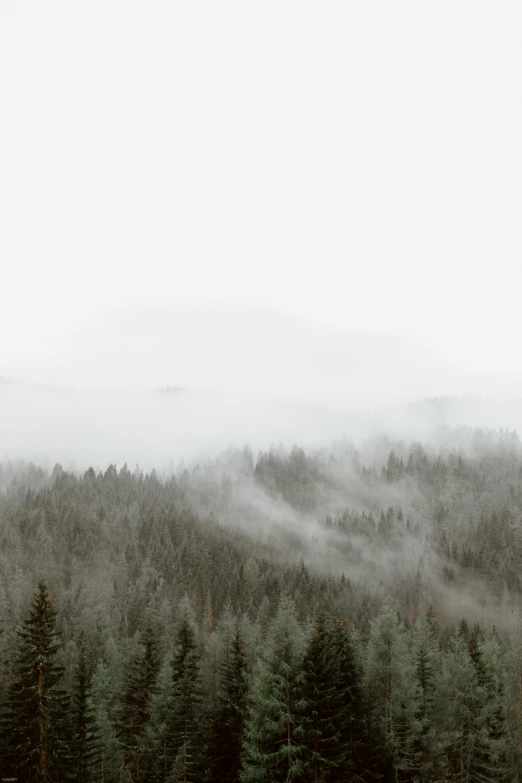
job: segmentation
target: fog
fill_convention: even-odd
[[[98,328],[85,331],[58,357],[48,358],[44,366],[27,367],[27,378],[4,378],[0,386],[0,455],[49,463],[57,462],[83,470],[92,465],[103,469],[112,463],[163,469],[179,461],[214,456],[229,446],[240,447],[248,443],[255,451],[279,444],[320,448],[344,437],[356,443],[380,433],[412,440],[431,438],[440,427],[474,426],[518,428],[522,420],[520,403],[515,399],[479,397],[492,389],[487,378],[470,380],[415,343],[393,336],[332,329],[262,309],[210,308],[121,314]],[[418,403],[425,397],[446,399]]]
[[[0,8],[0,97],[7,121],[0,123],[1,182],[0,270],[4,294],[0,314],[0,460],[31,460],[51,470],[55,462],[77,472],[135,465],[167,475],[248,444],[254,453],[276,447],[332,450],[334,443],[353,443],[371,463],[387,460],[389,443],[423,441],[436,449],[458,447],[472,453],[477,435],[461,427],[522,430],[522,366],[519,360],[520,191],[522,115],[518,92],[520,9],[514,4],[498,9],[467,3],[420,8],[405,2],[375,11],[363,3],[322,7],[265,4],[256,9],[231,3],[204,9],[159,2],[152,7],[113,0],[81,7],[64,3]],[[346,567],[330,560],[329,538],[318,534],[316,517],[298,514],[251,483],[238,483],[232,522],[255,517],[257,534],[289,533],[288,558],[307,554],[320,569]],[[410,540],[399,552],[380,552],[378,562],[354,536],[353,578],[419,568],[419,546]],[[349,470],[338,483],[331,482],[317,513],[369,507],[378,502],[349,481]],[[426,574],[437,574],[437,564],[423,563]]]
[[[116,0],[79,7],[57,0],[50,4],[2,5],[0,21],[0,96],[6,119],[0,125],[1,281],[5,293],[0,311],[0,374],[37,384],[148,389],[167,384],[216,389],[285,391],[370,404],[449,394],[509,397],[522,393],[518,348],[522,110],[518,101],[520,7],[510,2],[500,10],[468,2],[422,7],[407,2],[380,9],[378,18],[367,4],[334,4],[331,8],[291,3],[245,7],[233,2],[200,11],[159,0],[153,7]],[[228,309],[242,309],[227,327]],[[330,333],[314,337],[315,326]]]
[[[404,459],[417,441],[434,455],[456,450],[472,458],[482,450],[481,430],[522,430],[522,399],[512,396],[488,397],[488,378],[472,380],[415,343],[393,336],[327,328],[314,322],[264,310],[215,307],[211,308],[113,313],[103,324],[79,334],[61,360],[28,367],[29,382],[4,376],[0,383],[0,461],[31,461],[51,472],[55,463],[80,474],[90,467],[104,471],[111,465],[155,469],[162,478],[190,471],[185,481],[185,501],[203,520],[210,516],[219,524],[233,527],[275,549],[274,556],[298,564],[302,559],[310,569],[339,578],[341,574],[383,601],[398,578],[413,582],[421,572],[423,587],[445,622],[457,622],[462,615],[510,630],[519,599],[502,606],[485,580],[467,578],[456,590],[441,577],[444,562],[432,547],[434,508],[413,481],[393,485],[365,483],[356,473],[353,465],[385,466],[392,447],[403,451]],[[297,443],[320,464],[321,475],[313,487],[313,510],[298,509],[261,485],[245,467],[243,449],[247,444],[254,454],[275,448],[283,457]],[[393,544],[376,547],[362,534],[341,535],[324,527],[324,519],[350,510],[372,512],[378,520],[381,510],[392,507],[412,513],[421,535],[401,535]],[[490,511],[486,494],[481,501],[484,512]],[[86,384],[66,385],[73,378]]]
[[[253,779],[285,771],[386,779],[476,775],[513,781],[522,768],[522,690],[522,363],[520,356],[522,137],[520,3],[421,3],[191,2],[109,0],[0,2],[0,712],[6,716],[0,750],[19,771],[47,763],[53,777],[120,779],[124,772],[164,779]],[[46,732],[34,732],[36,702],[41,691],[47,695]],[[32,652],[48,656],[44,674]],[[282,660],[287,694],[280,696]]]
[[[0,374],[38,385],[98,389],[143,390],[172,386],[204,391],[230,392],[250,398],[286,399],[299,403],[362,408],[406,403],[422,397],[474,395],[508,399],[522,394],[522,374],[515,361],[510,373],[495,371],[485,358],[481,371],[472,370],[465,353],[458,365],[441,351],[413,336],[405,337],[393,333],[334,327],[318,317],[298,317],[266,307],[217,304],[212,305],[117,308],[105,311],[90,325],[65,327],[51,339],[35,331],[32,348],[20,345],[15,358],[8,355],[13,349],[10,340],[6,340],[0,361]]]
[[[0,94],[7,119],[0,127],[2,161],[0,259],[4,295],[0,315],[0,375],[17,381],[0,389],[0,453],[86,465],[128,461],[150,466],[248,441],[255,448],[277,443],[327,444],[336,437],[360,438],[382,426],[413,435],[426,426],[422,415],[402,410],[409,402],[428,397],[481,396],[502,404],[522,395],[522,368],[518,359],[518,300],[521,108],[515,100],[521,55],[517,35],[521,11],[514,4],[497,13],[473,4],[413,9],[409,3],[380,11],[380,20],[363,4],[320,9],[290,4],[247,9],[233,3],[204,11],[159,1],[154,8],[114,0],[76,8],[62,2],[0,9]],[[520,419],[512,408],[489,410],[464,403],[455,423],[514,427]],[[154,390],[170,385],[190,390],[174,400],[161,398]]]

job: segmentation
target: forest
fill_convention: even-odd
[[[441,431],[431,443],[395,441],[383,436],[356,446],[343,441],[316,452],[276,447],[255,456],[248,447],[162,473],[112,465],[105,470],[67,471],[57,464],[50,473],[31,463],[2,463],[0,470],[0,774],[3,780],[182,783],[385,781],[397,783],[516,783],[522,780],[522,448],[515,432],[462,429]]]

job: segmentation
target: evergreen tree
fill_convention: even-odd
[[[114,686],[110,677],[108,665],[103,661],[99,661],[95,668],[92,679],[92,694],[90,700],[94,715],[95,729],[100,736],[99,752],[94,764],[94,774],[95,780],[105,783],[120,783],[120,772],[123,768],[123,762],[121,750],[118,742],[116,730],[113,724],[113,707],[116,695]]]
[[[94,779],[94,768],[100,752],[99,743],[99,735],[91,702],[91,691],[87,660],[84,645],[84,640],[82,635],[79,648],[72,703],[72,756],[74,767],[74,779],[82,783],[91,783]]]
[[[237,626],[230,644],[225,661],[222,667],[220,690],[212,717],[211,728],[211,741],[209,750],[210,778],[223,783],[234,783],[238,781],[241,764],[241,754],[246,714],[247,694],[246,663],[241,634]]]
[[[437,731],[435,711],[436,691],[438,648],[435,638],[436,628],[436,619],[431,605],[425,617],[417,621],[414,631],[413,642],[414,675],[417,685],[417,700],[415,714],[415,723],[413,727],[413,741],[412,752],[416,774],[420,783],[434,783],[444,778],[447,766],[445,756],[440,749],[440,744],[437,739]]]
[[[283,781],[298,781],[302,779],[305,769],[303,758],[305,747],[303,742],[304,738],[303,716],[305,704],[301,691],[303,683],[302,664],[305,644],[293,601],[285,594],[283,594],[265,646],[260,656],[252,688],[251,704],[246,725],[242,769],[240,778],[243,783],[258,781],[266,783],[279,783]]]
[[[175,687],[172,677],[171,664],[164,664],[159,674],[157,688],[151,697],[151,722],[147,731],[153,748],[154,766],[151,778],[158,783],[165,783],[170,777],[174,762],[174,748],[170,731],[174,719]]]
[[[44,583],[40,582],[31,607],[18,632],[19,644],[18,655],[13,663],[12,682],[9,689],[8,708],[8,758],[20,781],[30,781],[36,783],[55,783],[68,780],[72,777],[71,737],[67,719],[69,701],[66,692],[59,687],[65,669],[56,663],[56,657],[60,647],[56,625],[56,611],[53,606]]]
[[[339,724],[334,706],[336,683],[334,673],[335,666],[332,658],[333,648],[325,615],[321,614],[314,626],[303,662],[303,695],[306,700],[306,710],[303,723],[305,730],[303,760],[307,768],[307,777],[315,783],[325,783],[331,779],[330,774],[332,767],[337,766],[335,756],[342,754],[339,739]]]
[[[489,697],[486,671],[482,662],[478,667],[476,655],[482,657],[478,649],[473,649],[473,657],[470,653],[469,642],[461,631],[453,635],[450,647],[444,659],[443,674],[441,689],[441,705],[445,723],[445,749],[450,765],[450,777],[458,783],[494,783],[504,780],[502,757],[503,745],[501,736],[495,737],[496,726],[494,719],[495,702]]]
[[[404,630],[399,623],[396,613],[390,610],[381,615],[374,623],[368,647],[365,671],[365,688],[368,700],[374,769],[384,775],[385,779],[395,780],[408,779],[415,767],[413,733],[416,704],[416,686],[411,656],[404,637]]]
[[[354,648],[343,622],[339,619],[329,623],[321,613],[313,630],[304,661],[304,684],[303,693],[306,700],[305,737],[305,754],[310,780],[326,782],[360,780],[361,774],[370,772],[371,762],[368,757],[369,745],[367,738],[360,681],[362,676],[358,669]]]
[[[515,633],[505,657],[502,674],[503,692],[504,696],[502,706],[505,723],[507,748],[506,755],[507,779],[516,783],[522,783],[522,743],[520,739],[522,735],[522,622],[519,615]]]
[[[477,736],[472,763],[472,772],[479,783],[500,783],[505,780],[508,767],[508,751],[507,728],[503,707],[504,695],[502,674],[503,662],[503,650],[494,638],[487,641],[476,640],[473,651],[474,655],[473,663],[481,662],[477,674],[477,680],[483,689],[484,695],[480,711],[475,715],[475,724]]]
[[[200,685],[199,660],[194,635],[187,612],[185,612],[177,637],[177,646],[172,663],[172,674],[174,685],[174,700],[170,733],[174,751],[173,780],[180,780],[184,783],[198,783],[204,779],[204,761],[206,750],[201,721],[202,713],[202,701]]]
[[[158,637],[148,627],[143,643],[143,650],[130,661],[124,676],[124,683],[121,695],[121,706],[118,724],[118,731],[123,754],[124,767],[134,782],[150,780],[152,761],[152,751],[147,730],[151,715],[151,697],[157,686],[157,678],[159,669],[158,644]]]
[[[8,676],[7,653],[4,646],[4,629],[0,624],[0,777],[12,776],[12,772],[7,768],[8,756],[8,740],[10,725],[10,714],[8,706],[8,685],[9,681]]]
[[[334,724],[339,728],[334,757],[335,764],[330,773],[329,781],[336,782],[366,779],[373,779],[373,765],[371,759],[370,749],[373,743],[369,737],[364,712],[363,696],[361,687],[362,673],[358,664],[354,645],[343,621],[337,619],[331,630],[332,664],[332,679],[335,685],[333,693]]]

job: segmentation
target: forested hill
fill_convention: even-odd
[[[56,466],[51,475],[28,463],[0,467],[0,614],[2,625],[2,764],[20,780],[267,780],[373,780],[380,773],[386,781],[518,780],[521,757],[522,705],[520,601],[522,586],[522,452],[514,433],[461,430],[436,446],[376,440],[358,450],[344,443],[322,452],[274,449],[255,458],[247,448],[166,476],[111,466],[103,473],[70,474]],[[41,680],[31,650],[53,641],[54,622],[60,634]],[[50,734],[34,734],[40,701],[30,701],[40,687]],[[42,777],[40,748],[48,753],[51,776]],[[182,706],[193,722],[179,723]],[[43,619],[50,632],[39,636]]]
[[[253,613],[265,595],[271,596],[272,581],[294,589],[293,577],[306,571],[317,590],[334,590],[343,574],[357,596],[350,599],[352,617],[362,628],[369,620],[358,607],[362,599],[391,600],[413,621],[418,610],[434,604],[442,621],[458,621],[463,613],[481,621],[494,616],[501,631],[519,605],[522,575],[522,451],[515,434],[462,430],[450,434],[459,448],[375,440],[358,450],[342,443],[327,451],[308,454],[297,447],[287,453],[281,448],[254,457],[249,449],[225,452],[217,461],[198,464],[168,476],[111,466],[103,473],[69,474],[57,465],[50,476],[32,464],[0,464],[0,594],[7,620],[15,606],[28,599],[37,580],[44,577],[64,604],[88,591],[106,624],[108,607],[117,609],[127,624],[129,588],[143,571],[156,573],[163,586],[151,592],[149,601],[173,605],[187,593],[199,617],[209,592],[215,617],[229,596],[238,609]]]

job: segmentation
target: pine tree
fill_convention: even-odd
[[[185,612],[177,637],[177,647],[172,663],[172,674],[174,685],[174,702],[170,732],[175,756],[173,770],[175,780],[180,780],[184,783],[198,783],[204,779],[204,759],[206,751],[201,722],[202,710],[199,669],[199,660],[194,635],[187,612]]]
[[[73,730],[72,743],[72,756],[74,767],[74,779],[82,783],[91,783],[94,779],[93,769],[99,757],[100,750],[99,745],[99,734],[91,702],[91,691],[87,660],[82,633],[80,641],[72,702],[72,726]]]
[[[10,776],[13,774],[6,766],[8,759],[8,739],[10,724],[10,715],[8,707],[8,668],[6,658],[7,653],[4,647],[4,628],[0,624],[0,778]]]
[[[211,739],[209,751],[209,762],[211,779],[225,783],[234,783],[238,780],[241,766],[241,755],[246,715],[247,694],[246,663],[241,634],[237,626],[230,644],[225,661],[222,667],[220,690],[211,720]]]
[[[439,673],[437,665],[438,657],[438,646],[435,639],[436,627],[436,619],[431,605],[425,617],[417,621],[414,632],[413,643],[414,674],[417,687],[417,698],[415,714],[415,722],[412,727],[413,739],[412,753],[415,771],[420,783],[434,783],[444,778],[447,766],[445,755],[441,752],[436,723],[435,707],[436,697],[436,680]]]
[[[337,619],[331,630],[332,679],[335,684],[333,695],[334,721],[338,728],[338,737],[333,759],[336,763],[330,773],[329,782],[359,781],[364,775],[372,779],[372,766],[370,748],[373,743],[369,738],[364,711],[362,688],[362,673],[358,664],[354,645],[343,621]]]
[[[151,720],[148,732],[151,744],[154,749],[154,767],[150,778],[158,783],[165,783],[170,777],[175,757],[170,728],[174,721],[175,690],[170,663],[165,663],[158,676],[158,683],[156,691],[151,696]]]
[[[487,724],[490,707],[484,667],[481,662],[479,667],[476,656],[480,655],[477,647],[470,655],[469,641],[461,631],[452,636],[450,648],[444,659],[443,673],[440,694],[440,701],[445,727],[445,751],[449,761],[451,779],[460,783],[494,783],[503,780],[499,755],[500,747],[491,735]]]
[[[303,695],[306,700],[306,710],[304,714],[304,725],[305,731],[303,760],[308,769],[309,779],[315,783],[325,783],[330,780],[330,771],[336,764],[335,756],[340,749],[339,744],[339,725],[334,704],[336,686],[332,656],[333,650],[330,641],[329,631],[325,615],[321,614],[314,626],[303,663]]]
[[[484,696],[481,706],[475,717],[476,742],[471,766],[473,775],[479,783],[499,783],[506,779],[508,754],[507,730],[503,705],[504,697],[502,676],[503,662],[503,653],[499,644],[494,638],[484,642],[476,638],[472,657],[477,673],[477,680],[483,691]]]
[[[391,780],[399,780],[401,775],[408,775],[415,767],[412,728],[414,724],[414,718],[416,706],[415,681],[412,661],[404,637],[404,630],[400,625],[396,613],[390,610],[378,617],[374,623],[369,643],[365,671],[365,689],[368,701],[374,758],[373,767]]]
[[[305,771],[303,760],[304,746],[303,716],[305,704],[301,691],[303,683],[302,663],[305,645],[294,602],[284,593],[280,600],[276,616],[269,630],[269,635],[259,659],[252,689],[251,704],[245,730],[244,750],[240,778],[243,783],[258,781],[265,783],[276,783],[301,780]]]
[[[152,756],[147,730],[151,715],[151,697],[156,690],[159,667],[158,646],[158,638],[148,627],[143,643],[143,651],[131,660],[124,675],[124,683],[121,695],[121,706],[118,724],[118,731],[123,754],[124,766],[133,781],[144,781],[150,779]]]
[[[120,783],[120,771],[123,767],[123,761],[121,752],[113,722],[113,706],[115,698],[115,689],[111,681],[108,665],[103,661],[99,661],[95,668],[92,679],[92,694],[90,699],[95,721],[95,727],[100,737],[99,752],[94,764],[95,780],[105,783]]]
[[[516,629],[514,633],[506,655],[504,668],[502,674],[502,681],[504,697],[502,705],[507,737],[506,759],[507,765],[507,772],[506,777],[514,783],[522,783],[522,743],[520,739],[522,735],[522,622],[519,614]]]
[[[57,783],[71,778],[71,738],[67,720],[69,701],[66,692],[59,687],[64,671],[55,661],[60,645],[56,628],[56,612],[48,595],[46,585],[40,581],[27,617],[18,632],[19,648],[17,657],[13,663],[12,682],[10,686],[8,706],[9,727],[8,750],[9,760],[19,779],[39,783]]]

